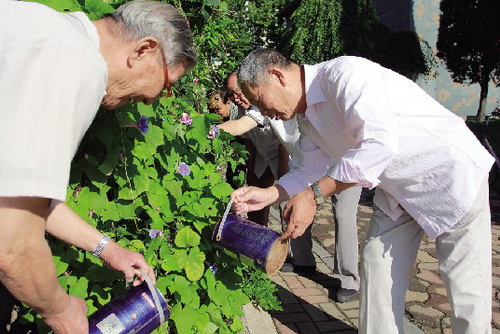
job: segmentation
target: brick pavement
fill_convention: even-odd
[[[313,250],[317,263],[318,273],[308,277],[303,277],[293,273],[279,273],[270,277],[279,287],[278,297],[283,301],[283,311],[270,313],[278,331],[283,334],[292,333],[312,334],[317,333],[357,333],[359,306],[358,300],[347,303],[338,303],[333,300],[338,284],[332,277],[334,241],[334,231],[330,204],[326,203],[319,207],[313,230],[314,243]],[[422,242],[411,276],[410,285],[406,298],[406,312],[405,333],[445,334],[451,333],[450,322],[451,307],[447,301],[446,291],[438,272],[434,241],[426,237]],[[492,212],[493,272],[493,287],[492,291],[493,307],[493,319],[492,323],[493,333],[500,334],[500,192],[493,190],[490,199]],[[358,206],[358,235],[361,247],[367,231],[372,210],[370,204]],[[271,228],[279,230],[276,210],[272,210]]]

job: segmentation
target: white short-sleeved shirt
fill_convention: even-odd
[[[105,93],[108,72],[105,61],[99,51],[99,38],[96,28],[83,13],[60,13],[41,4],[13,1],[0,1],[0,196],[12,197],[23,196],[43,197],[65,201],[71,162],[81,139],[93,120]]]
[[[467,127],[463,120],[447,110],[409,79],[368,60],[356,57],[341,57],[312,66],[304,65],[307,107],[305,114],[297,115],[301,136],[296,148],[297,162],[290,171],[278,181],[291,196],[326,175],[343,182],[356,183],[365,187],[378,187],[374,200],[375,204],[394,220],[405,210],[420,224],[430,237],[434,238],[450,228],[467,213],[475,199],[480,185],[490,170],[493,159]]]

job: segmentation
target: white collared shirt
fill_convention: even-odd
[[[71,162],[81,139],[90,125],[101,103],[107,83],[107,66],[99,50],[99,38],[96,28],[84,13],[60,13],[41,4],[16,1],[0,1],[0,196],[27,196],[51,198],[64,201],[66,196]]]
[[[405,209],[418,222],[430,237],[434,238],[447,230],[463,217],[472,205],[481,182],[487,175],[494,160],[468,129],[463,120],[447,110],[410,80],[373,62],[357,57],[341,57],[312,66],[304,65],[307,106],[305,114],[297,115],[302,136],[297,146],[297,160],[290,172],[283,176],[278,182],[292,196],[325,175],[342,182],[355,183],[368,188],[379,187],[373,202],[395,221]]]

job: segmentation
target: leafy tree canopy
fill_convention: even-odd
[[[481,90],[477,120],[484,120],[489,81],[493,80],[498,84],[500,80],[500,26],[498,22],[498,15],[500,11],[500,2],[496,0],[482,0],[468,1],[442,0],[440,6],[441,12],[437,46],[438,50],[438,57],[443,59],[455,82],[466,84],[480,84]]]

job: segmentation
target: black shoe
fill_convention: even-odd
[[[284,263],[280,269],[280,272],[292,272],[294,271],[294,267],[291,263],[287,262],[284,262]]]
[[[344,303],[352,301],[357,298],[357,290],[351,289],[339,288],[337,292],[337,302]]]

